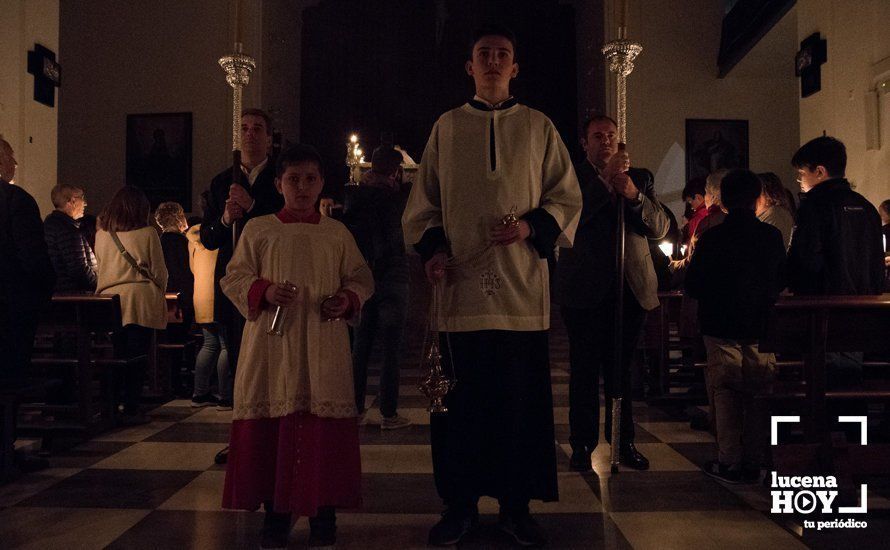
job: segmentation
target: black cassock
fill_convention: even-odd
[[[480,495],[495,497],[508,506],[523,506],[531,499],[554,501],[558,499],[553,412],[547,331],[530,332],[491,330],[484,331],[441,333],[440,338],[444,370],[450,374],[453,362],[457,383],[444,400],[450,412],[444,415],[431,415],[432,456],[437,490],[447,506],[473,505]]]

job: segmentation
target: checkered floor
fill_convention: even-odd
[[[213,457],[227,442],[231,412],[190,408],[188,400],[176,400],[152,410],[150,425],[110,432],[50,458],[53,467],[0,487],[0,548],[258,548],[262,514],[220,510],[224,468],[213,464]],[[726,487],[703,474],[699,467],[715,455],[711,435],[690,430],[686,421],[672,412],[634,403],[638,448],[651,460],[651,471],[609,474],[606,444],[600,445],[594,456],[595,472],[583,475],[569,471],[567,341],[557,319],[551,337],[552,373],[559,462],[559,503],[533,503],[532,509],[550,537],[550,548],[731,548],[879,547],[890,527],[890,482],[871,481],[869,529],[826,532],[802,531],[799,524],[769,514],[768,490],[760,486]],[[403,368],[400,413],[414,420],[413,427],[381,432],[376,408],[370,415],[371,422],[361,428],[364,507],[338,512],[338,548],[389,549],[425,547],[428,528],[437,521],[441,507],[433,482],[426,401],[416,388],[419,375],[413,364]],[[496,529],[497,502],[483,498],[481,526],[461,544],[468,548],[508,548],[511,542]],[[306,547],[308,523],[302,518],[291,533],[291,548]],[[372,369],[368,402],[373,404],[379,370]],[[415,343],[405,357],[420,357]]]

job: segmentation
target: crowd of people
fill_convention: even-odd
[[[509,85],[518,72],[515,37],[505,28],[487,27],[475,33],[466,67],[477,94],[464,105],[443,114],[433,127],[413,187],[404,184],[400,152],[387,143],[374,152],[371,170],[348,196],[342,223],[318,211],[325,164],[312,146],[298,145],[270,159],[272,123],[259,108],[242,112],[242,171],[222,170],[202,196],[203,219],[187,220],[181,204],[161,203],[153,213],[145,193],[124,185],[92,222],[82,187],[59,183],[52,191],[53,210],[41,224],[35,200],[12,182],[16,165],[10,145],[0,139],[0,221],[3,252],[0,347],[4,388],[24,381],[38,318],[53,293],[81,292],[120,295],[122,324],[114,345],[133,356],[147,350],[153,331],[200,329],[202,341],[191,382],[174,377],[175,387],[189,387],[192,406],[233,410],[223,507],[252,510],[264,505],[263,547],[284,547],[295,515],[310,517],[310,545],[331,545],[336,537],[336,509],[361,506],[361,477],[358,427],[365,414],[368,365],[375,338],[383,344],[379,402],[383,429],[405,428],[411,421],[398,414],[399,358],[408,301],[409,248],[418,255],[437,301],[443,359],[459,382],[445,397],[448,415],[433,415],[430,428],[435,483],[446,509],[429,533],[430,545],[455,545],[477,524],[479,496],[495,496],[500,504],[499,526],[522,546],[543,546],[547,536],[529,512],[529,501],[558,499],[548,336],[551,300],[558,305],[570,338],[570,468],[588,472],[599,439],[599,378],[605,379],[605,441],[610,442],[612,421],[620,422],[619,463],[642,471],[650,462],[634,445],[631,362],[647,312],[659,306],[660,285],[686,289],[707,351],[706,384],[718,453],[705,472],[732,484],[757,478],[765,462],[765,423],[752,398],[770,381],[776,358],[757,349],[770,308],[785,288],[796,295],[879,294],[885,289],[887,261],[882,243],[890,227],[890,200],[876,209],[845,180],[846,151],[839,140],[822,136],[803,145],[792,158],[802,191],[800,207],[776,175],[732,168],[689,183],[683,191],[688,220],[681,229],[657,196],[653,173],[633,165],[610,116],[594,116],[582,124],[583,160],[574,165],[552,121],[513,98]],[[124,423],[147,422],[139,407],[144,373],[136,366],[123,373],[121,400]],[[652,245],[673,234],[683,250],[657,269]],[[164,292],[180,292],[184,322],[167,329],[165,296]],[[620,419],[611,419],[611,399],[624,398]],[[623,272],[615,262],[618,242],[624,242]]]

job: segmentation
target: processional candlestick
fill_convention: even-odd
[[[618,473],[620,445],[622,398],[619,394],[621,388],[623,344],[623,291],[625,275],[625,242],[624,197],[619,194],[618,211],[616,222],[616,271],[617,293],[615,308],[615,328],[612,400],[611,450],[610,460],[612,473]],[[601,50],[609,66],[609,70],[616,75],[617,124],[619,149],[623,151],[626,141],[627,108],[626,101],[626,78],[634,70],[634,61],[643,49],[641,45],[626,38],[627,0],[620,0],[618,38],[605,44]]]
[[[232,182],[240,181],[241,176],[241,123],[242,101],[242,89],[249,84],[251,72],[256,68],[256,61],[251,57],[243,52],[241,21],[241,0],[234,0],[235,6],[235,35],[234,52],[219,59],[219,64],[226,73],[226,81],[233,89],[232,132]],[[233,249],[238,239],[241,224],[236,221],[232,223],[233,235]]]

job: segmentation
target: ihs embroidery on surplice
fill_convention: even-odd
[[[480,287],[483,293],[488,296],[494,295],[501,287],[501,278],[492,270],[487,268],[480,276]]]

